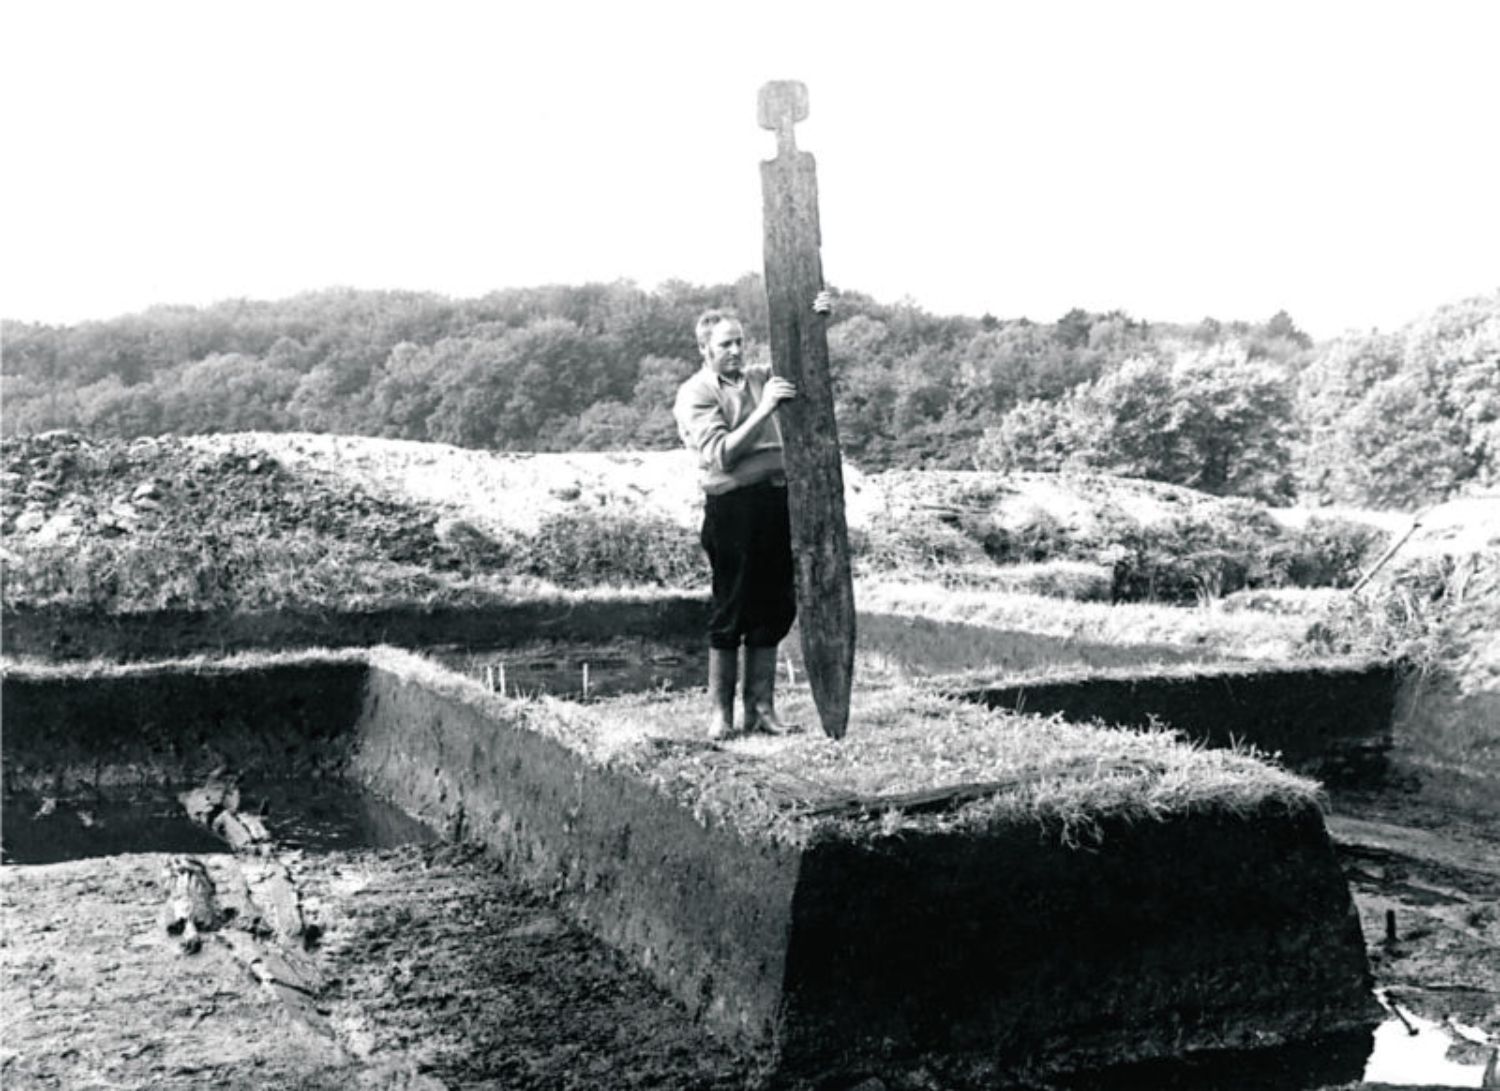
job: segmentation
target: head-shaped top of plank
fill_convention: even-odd
[[[795,150],[794,125],[808,117],[808,96],[805,84],[799,81],[769,81],[760,90],[758,102],[758,118],[760,127],[777,132],[779,153],[785,154]]]

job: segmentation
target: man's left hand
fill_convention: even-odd
[[[812,308],[815,313],[826,317],[832,313],[833,305],[833,296],[829,290],[823,289],[818,292],[813,301]]]

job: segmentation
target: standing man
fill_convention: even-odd
[[[704,366],[679,387],[673,411],[683,444],[696,456],[706,505],[700,539],[712,569],[712,611],[709,624],[709,738],[720,739],[734,735],[734,702],[740,645],[744,644],[743,731],[779,734],[786,730],[773,707],[778,647],[795,620],[796,604],[782,440],[776,412],[781,403],[797,396],[792,382],[770,374],[769,365],[744,366],[744,329],[733,311],[711,309],[698,318],[695,332]],[[832,309],[826,290],[814,298],[813,311],[826,316]]]

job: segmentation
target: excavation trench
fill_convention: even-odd
[[[840,1086],[878,1073],[895,1085],[922,1070],[957,1088],[1109,1065],[1235,1057],[1272,1046],[1301,1050],[1298,1088],[1358,1080],[1380,1020],[1359,925],[1318,807],[1280,800],[1239,807],[1201,806],[1151,822],[1101,812],[1085,836],[1036,820],[961,821],[974,795],[937,786],[905,820],[897,802],[841,797],[775,772],[752,753],[663,742],[654,749],[714,764],[715,777],[785,811],[787,826],[737,823],[734,811],[693,806],[629,763],[612,762],[530,717],[535,710],[400,653],[375,651],[109,668],[12,668],[4,674],[6,853],[16,862],[75,859],[14,870],[9,893],[42,944],[74,925],[46,901],[49,881],[117,906],[114,948],[90,927],[101,956],[119,965],[167,948],[140,920],[160,853],[209,851],[211,843],[175,841],[157,827],[179,790],[231,772],[246,806],[263,812],[322,920],[337,983],[310,1022],[288,1015],[306,1050],[232,1057],[214,1072],[228,1081],[247,1064],[284,1063],[338,1083],[351,1073],[378,1081],[391,1057],[409,1056],[412,1077],[557,1085],[558,1047],[537,1044],[517,1071],[514,1025],[501,1043],[485,1037],[518,987],[513,977],[496,986],[509,944],[542,942],[577,973],[618,975],[577,985],[586,996],[643,997],[627,1014],[579,1005],[545,1020],[556,1031],[572,1018],[590,1022],[571,1064],[590,1050],[660,1086],[728,1086],[752,1069],[770,1084]],[[414,963],[446,959],[441,1006],[403,989],[359,991],[394,949]],[[415,1027],[443,1025],[459,1011],[469,1033],[430,1057]],[[622,1063],[619,1027],[650,1018],[653,1054]],[[146,959],[171,982],[208,961]],[[784,835],[811,814],[838,812],[810,838]],[[483,860],[450,854],[461,843],[483,847]],[[177,1063],[185,1080],[208,1071],[196,1061]],[[595,945],[600,940],[627,959],[622,967]],[[518,920],[497,904],[525,906]],[[513,975],[536,976],[529,959]]]
[[[1207,653],[1167,644],[1100,643],[894,614],[860,615],[860,655],[892,679],[927,686],[988,705],[1126,726],[1164,725],[1211,746],[1248,744],[1294,768],[1341,786],[1378,785],[1386,775],[1399,671],[1392,663],[1268,664],[1224,663]],[[707,604],[702,595],[662,594],[638,597],[542,598],[505,607],[222,613],[168,610],[109,617],[48,608],[5,611],[6,654],[52,661],[159,661],[186,654],[388,645],[415,650],[508,696],[550,695],[586,700],[623,694],[701,688]],[[804,672],[796,632],[784,644],[783,673],[793,683]]]

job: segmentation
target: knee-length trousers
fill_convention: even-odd
[[[765,482],[705,497],[705,513],[700,539],[711,563],[713,603],[708,634],[711,648],[775,647],[788,634],[797,613],[786,487]]]

